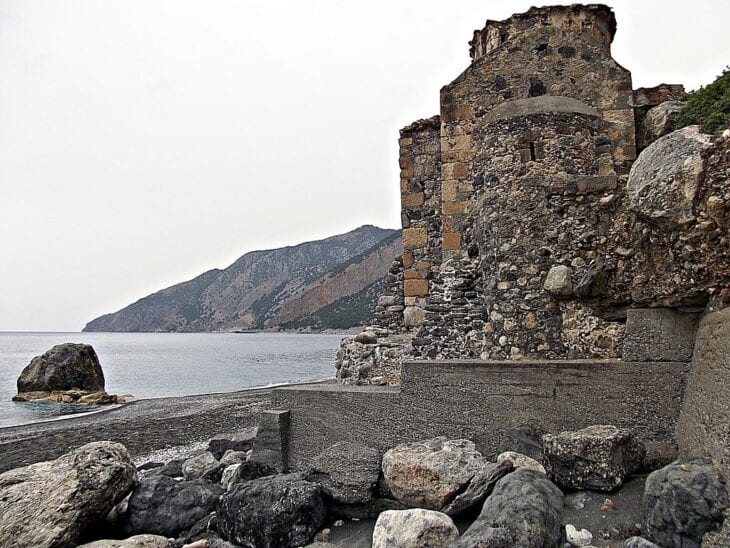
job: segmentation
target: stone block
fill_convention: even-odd
[[[468,164],[463,162],[455,162],[453,163],[444,164],[442,168],[442,174],[444,179],[462,179],[468,177],[470,173],[470,169]]]
[[[424,297],[428,295],[428,283],[426,280],[418,279],[408,279],[404,281],[404,292],[406,297]]]
[[[442,205],[442,211],[444,215],[448,215],[459,214],[464,213],[465,209],[465,204],[462,202],[444,202]]]
[[[402,196],[401,200],[401,204],[404,209],[412,209],[420,207],[424,204],[424,194],[421,192],[417,193],[409,193]]]
[[[453,232],[445,233],[443,237],[443,246],[445,250],[453,251],[460,249],[460,234]]]
[[[426,247],[428,240],[427,232],[425,228],[408,228],[403,230],[402,237],[402,241],[404,248],[415,249]]]
[[[403,316],[404,318],[404,325],[407,327],[413,327],[422,325],[425,320],[425,312],[422,308],[415,306],[409,306],[405,308]]]
[[[686,362],[690,361],[692,357],[697,326],[697,315],[681,313],[671,309],[659,308],[651,309],[631,309],[627,311],[627,320],[623,351],[623,360],[638,362],[657,361]]]
[[[275,470],[279,473],[288,472],[288,447],[290,424],[290,411],[286,410],[268,410],[261,413],[258,418],[258,429],[257,434],[249,461],[258,465],[262,465]]]
[[[444,202],[452,202],[457,200],[458,192],[458,183],[455,181],[448,181],[443,184],[442,191],[442,198]]]
[[[405,271],[404,272],[404,279],[408,280],[413,279],[420,279],[422,278],[418,272],[414,270],[407,270]]]

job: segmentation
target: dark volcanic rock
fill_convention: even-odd
[[[251,428],[241,432],[230,434],[220,434],[213,437],[208,444],[208,451],[214,455],[216,459],[220,459],[228,450],[241,451],[247,451],[252,449],[256,436],[257,428]]]
[[[325,520],[325,509],[319,485],[304,480],[300,474],[290,474],[262,478],[235,485],[222,499],[218,511],[218,530],[225,539],[245,547],[256,548],[282,548],[303,546],[311,541]]]
[[[151,533],[168,537],[173,537],[189,529],[216,508],[223,490],[221,486],[202,479],[178,482],[164,475],[156,475],[143,478],[133,492],[129,500],[123,526],[127,534]]]
[[[325,493],[337,501],[348,504],[367,503],[373,498],[373,490],[379,478],[381,458],[380,452],[376,449],[345,442],[341,442],[330,447],[314,458],[306,479],[320,485]]]
[[[22,372],[17,381],[18,392],[48,391],[78,389],[91,392],[104,391],[105,383],[104,377],[99,360],[94,350],[90,345],[73,343],[64,343],[53,347],[41,356],[35,356]]]
[[[42,462],[23,468],[14,469],[0,475],[0,546],[35,547],[33,548],[76,546],[81,535],[105,517],[112,509],[131,489],[136,479],[136,470],[125,447],[120,444],[111,442],[95,442],[83,446],[53,461]]]
[[[541,548],[545,546],[559,546],[561,538],[561,514],[563,506],[563,494],[543,473],[525,469],[518,469],[501,479],[496,485],[493,492],[486,501],[478,518],[452,546],[454,548],[471,548],[475,546],[482,548],[502,548],[517,546],[524,548]]]
[[[604,491],[610,491],[620,486],[626,477],[640,467],[646,451],[643,443],[628,430],[609,425],[595,425],[580,430],[562,432],[556,435],[549,434],[543,435],[545,467],[550,478],[562,487],[572,489],[590,489]]]
[[[648,476],[645,488],[644,497],[647,537],[654,542],[662,546],[687,548],[698,547],[704,534],[714,530],[723,522],[723,511],[730,506],[730,502],[725,480],[709,459],[696,457],[680,459]]]
[[[207,451],[188,459],[182,464],[182,468],[183,477],[187,480],[199,479],[200,478],[214,482],[220,481],[224,467],[212,454]]]
[[[465,490],[457,495],[442,511],[444,513],[450,516],[454,516],[484,501],[492,492],[497,482],[514,469],[511,462],[495,463],[488,463],[478,470],[467,486]]]

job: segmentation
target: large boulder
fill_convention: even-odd
[[[219,434],[210,439],[208,445],[208,451],[214,455],[219,460],[226,452],[231,450],[238,451],[247,451],[253,448],[253,445],[256,438],[257,428],[253,427],[238,432],[226,434]]]
[[[106,441],[87,444],[52,461],[42,462],[0,474],[0,546],[64,547],[77,545],[81,535],[105,517],[131,490],[136,480],[136,469],[125,447],[120,444]]]
[[[387,487],[397,500],[407,506],[436,510],[443,508],[474,476],[486,463],[484,457],[476,450],[473,442],[466,440],[447,440],[444,436],[430,440],[399,445],[385,453],[382,462],[382,470]]]
[[[725,479],[713,465],[710,459],[699,457],[681,459],[649,475],[645,484],[644,499],[647,538],[660,546],[688,548],[699,547],[704,534],[717,529],[724,519],[723,513],[730,505]]]
[[[477,546],[481,548],[499,548],[517,546],[524,548],[542,548],[548,546],[560,546],[561,536],[561,515],[563,507],[563,494],[544,474],[529,469],[519,469],[503,477],[496,485],[493,492],[486,500],[479,516],[474,522],[452,546],[456,548],[471,548]]]
[[[189,481],[178,481],[163,475],[151,475],[140,480],[139,484],[131,494],[123,520],[123,528],[127,534],[151,533],[168,537],[173,537],[188,530],[215,509],[224,490],[221,485],[201,479]]]
[[[18,393],[43,391],[47,392],[77,389],[89,392],[96,392],[103,391],[105,387],[105,381],[99,360],[92,346],[84,344],[70,343],[64,343],[53,347],[44,354],[34,357],[21,373],[17,381]]]
[[[183,476],[186,480],[198,479],[201,478],[215,482],[220,481],[224,467],[210,452],[205,451],[197,455],[188,459],[183,463],[181,468]]]
[[[230,491],[223,496],[218,509],[217,519],[219,532],[226,540],[245,547],[268,548],[283,548],[303,546],[311,542],[317,532],[321,527],[325,518],[325,508],[319,485],[306,481],[300,474],[290,474],[265,477],[233,485]]]
[[[306,479],[320,485],[324,493],[339,502],[347,504],[360,504],[369,502],[373,496],[373,490],[378,480],[380,472],[381,455],[377,449],[346,442],[341,442],[330,447],[313,459]]]
[[[637,146],[640,150],[645,148],[659,138],[671,132],[675,121],[685,102],[671,100],[673,101],[666,101],[649,109],[637,128]]]
[[[630,209],[644,219],[668,231],[680,229],[695,219],[693,211],[694,201],[702,181],[705,167],[702,153],[711,146],[711,136],[701,133],[699,126],[688,126],[660,138],[645,149],[638,157],[632,166],[627,183],[627,191]]]
[[[504,461],[499,463],[485,463],[475,474],[466,487],[452,500],[442,509],[442,512],[451,516],[455,516],[472,507],[482,503],[492,492],[497,482],[503,477],[513,470],[513,463]]]
[[[446,548],[459,537],[459,531],[450,517],[440,512],[422,509],[394,510],[381,513],[376,522],[373,534],[372,548]]]
[[[133,536],[123,540],[109,539],[100,540],[84,544],[78,548],[175,548],[176,545],[168,539],[162,536],[156,535],[143,534]]]
[[[621,485],[626,477],[640,467],[646,451],[643,443],[634,436],[630,430],[617,428],[611,425],[595,425],[576,431],[565,431],[555,435],[547,434],[543,436],[545,467],[550,478],[561,487],[571,489],[589,489],[601,491],[612,491]]]

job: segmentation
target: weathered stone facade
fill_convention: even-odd
[[[510,360],[621,357],[628,308],[669,307],[682,313],[721,308],[729,301],[730,250],[727,232],[730,195],[727,170],[730,139],[700,135],[692,127],[667,135],[676,103],[669,109],[664,102],[684,99],[683,86],[665,85],[632,91],[631,74],[611,58],[610,46],[617,26],[612,10],[599,4],[534,8],[503,21],[488,21],[470,43],[471,65],[441,91],[440,115],[411,124],[401,131],[400,152],[403,240],[401,313],[376,317],[374,330],[387,329],[365,353],[385,343],[396,358],[382,361],[350,380],[360,383],[373,376],[397,383],[401,358]],[[637,163],[637,131],[645,150]],[[399,333],[400,340],[393,346],[390,333]]]

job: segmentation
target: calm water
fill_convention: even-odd
[[[262,333],[252,334],[73,333],[0,333],[0,427],[46,420],[62,414],[87,411],[89,407],[43,402],[16,403],[10,400],[16,392],[16,378],[33,357],[43,353],[55,344],[66,342],[79,342],[91,344],[97,352],[105,375],[107,392],[115,394],[131,394],[137,399],[232,391],[275,384],[317,380],[334,377],[335,354],[343,335],[311,335]]]

